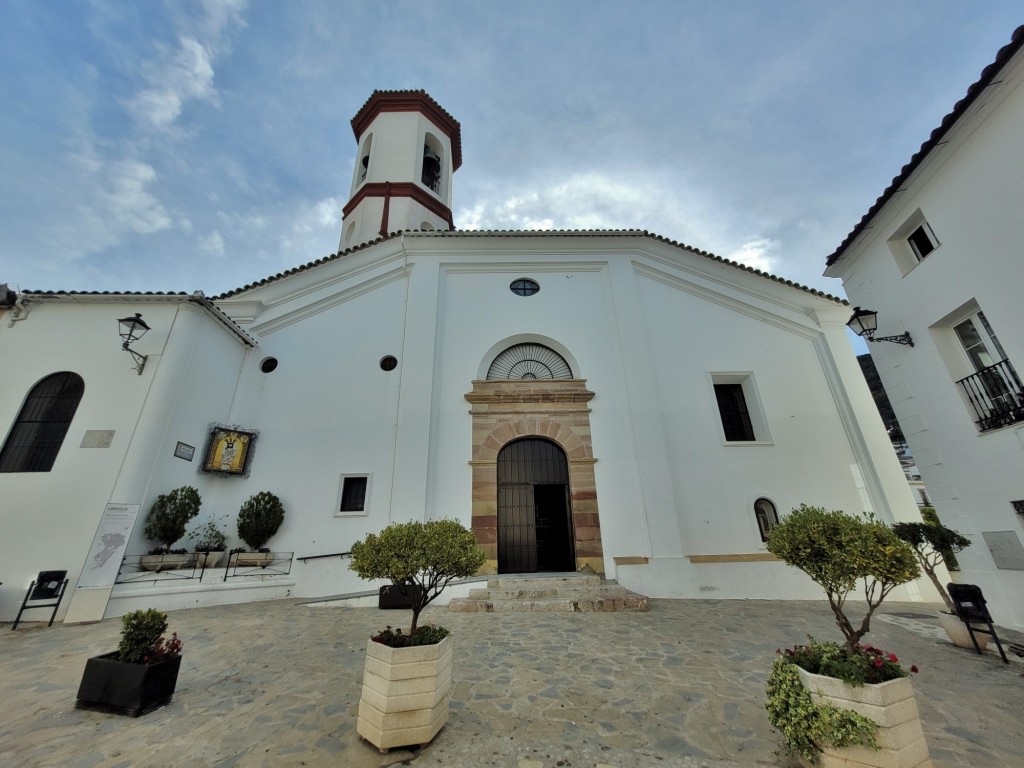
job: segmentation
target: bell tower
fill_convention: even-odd
[[[344,207],[339,251],[367,242],[379,236],[404,229],[454,229],[451,207],[451,183],[453,174],[461,165],[461,131],[459,123],[423,90],[380,91],[376,89],[351,122],[358,146],[358,150],[348,203]]]

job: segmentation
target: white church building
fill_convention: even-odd
[[[376,91],[351,121],[359,149],[337,253],[216,297],[181,294],[23,291],[0,296],[0,359],[7,361],[0,387],[0,620],[12,620],[29,583],[40,570],[65,569],[71,581],[61,614],[66,621],[92,621],[138,607],[174,608],[290,596],[317,597],[367,590],[338,554],[393,521],[453,517],[471,527],[488,556],[482,574],[593,570],[654,597],[821,599],[819,587],[766,552],[764,541],[769,527],[799,503],[876,514],[884,520],[919,520],[917,508],[847,338],[847,302],[644,231],[455,231],[451,211],[453,177],[461,162],[460,124],[423,91]],[[145,572],[128,567],[155,545],[142,534],[145,515],[158,495],[190,484],[204,500],[198,522],[224,518],[234,546],[238,506],[258,491],[272,491],[283,500],[287,516],[271,542],[274,567]],[[122,346],[118,323],[138,316],[150,330]],[[922,582],[901,590],[902,599],[937,599]]]

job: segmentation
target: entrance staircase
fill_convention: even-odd
[[[649,610],[649,598],[626,589],[613,580],[606,580],[597,575],[578,573],[504,575],[489,578],[486,588],[471,589],[468,597],[452,599],[449,603],[449,611],[463,613],[486,612],[600,612],[619,611],[645,612]]]

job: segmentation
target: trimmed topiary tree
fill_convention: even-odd
[[[259,550],[278,530],[283,521],[285,510],[278,496],[270,492],[261,492],[252,496],[241,505],[237,522],[237,531],[240,539],[246,543],[253,551]]]
[[[795,509],[773,530],[767,543],[767,549],[788,564],[804,571],[825,591],[839,628],[846,641],[845,650],[849,657],[856,655],[855,646],[869,630],[872,615],[892,589],[917,577],[921,573],[913,549],[888,526],[870,516],[855,517],[838,510],[828,511],[822,508],[802,505]],[[847,616],[844,608],[848,596],[861,580],[868,610],[857,628]]]
[[[909,544],[915,555],[921,568],[927,575],[943,599],[949,613],[955,613],[954,605],[948,593],[936,575],[936,568],[941,564],[948,563],[948,558],[954,553],[961,551],[970,545],[971,541],[958,532],[948,528],[939,523],[911,523],[901,522],[893,525],[893,530],[898,537]]]
[[[169,550],[171,546],[185,535],[187,524],[200,512],[201,498],[196,488],[189,486],[185,486],[159,496],[152,506],[147,516],[144,528],[144,535],[149,539],[163,544],[165,549]]]
[[[417,633],[418,618],[422,610],[442,592],[452,580],[473,575],[484,563],[485,555],[478,545],[474,534],[455,520],[443,519],[424,522],[414,521],[389,525],[378,534],[368,534],[364,540],[352,545],[350,568],[364,579],[388,579],[410,600],[413,614],[409,635]]]

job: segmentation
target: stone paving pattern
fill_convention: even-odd
[[[781,743],[766,721],[763,689],[776,650],[807,638],[836,639],[839,635],[825,602],[654,600],[649,613],[452,613],[430,606],[423,617],[451,628],[455,640],[451,718],[430,746],[381,754],[356,736],[356,720],[366,638],[385,624],[405,625],[409,612],[346,607],[313,607],[291,600],[170,612],[171,626],[184,640],[184,659],[173,703],[137,719],[74,709],[74,699],[86,658],[116,648],[121,623],[116,619],[80,626],[23,625],[15,632],[0,624],[0,766],[82,768],[333,766],[376,768],[394,764],[436,768],[495,766],[514,768],[626,768],[630,766],[677,766],[719,768],[798,765],[778,752]],[[867,640],[922,668],[913,678],[923,727],[936,767],[1004,768],[1024,765],[1024,665],[956,648],[938,636],[937,622],[921,604],[885,604]],[[1022,636],[1006,631],[1006,639],[1021,643]]]

